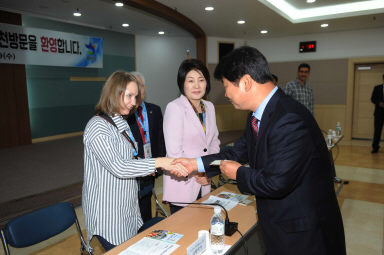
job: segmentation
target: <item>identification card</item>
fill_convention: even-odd
[[[148,144],[144,144],[143,149],[144,147],[144,152],[145,158],[152,158],[151,147],[151,143],[146,143]]]

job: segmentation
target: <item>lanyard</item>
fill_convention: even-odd
[[[121,132],[121,133],[132,146],[134,151],[133,154],[134,158],[137,159],[138,153],[136,149],[135,142],[134,138],[130,129],[128,135],[126,131]],[[105,114],[100,114],[102,115],[97,115],[100,117],[104,119],[112,125],[117,129],[118,129],[117,126],[113,120],[109,115]]]
[[[131,130],[128,131],[130,132],[124,131],[121,133],[128,141],[132,146],[134,150],[133,154],[136,159],[138,155],[137,149],[136,151],[135,141],[133,136]]]
[[[150,143],[149,129],[148,118],[147,111],[144,103],[141,104],[142,108],[142,114],[144,122],[144,124],[141,119],[138,115],[137,110],[135,112],[135,116],[144,132],[145,140],[145,144],[148,143]]]
[[[200,105],[202,112],[203,113],[198,113],[197,109],[195,107],[189,99],[188,100],[190,103],[196,115],[200,121],[202,125],[204,132],[205,134],[206,132],[206,128],[205,121],[206,115],[206,111],[204,103],[203,103],[201,99],[200,101]]]

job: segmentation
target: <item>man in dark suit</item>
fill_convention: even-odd
[[[379,144],[382,131],[382,129],[384,122],[384,82],[383,84],[377,85],[374,89],[371,98],[372,103],[375,104],[374,119],[374,134],[372,146],[372,153],[377,153],[379,149]],[[384,73],[383,75],[383,83],[384,81]]]
[[[136,142],[138,143],[138,156],[141,158],[146,158],[150,157],[154,158],[159,157],[165,157],[166,153],[163,132],[163,117],[160,106],[150,103],[144,102],[145,94],[146,90],[145,85],[145,81],[143,75],[138,72],[131,72],[135,76],[139,83],[141,95],[141,101],[135,113],[129,116],[127,120]],[[139,197],[139,203],[142,219],[145,222],[152,218],[151,199],[152,192],[148,192],[145,196]],[[155,176],[138,177],[141,191],[153,188]]]
[[[233,51],[220,60],[214,75],[216,79],[222,80],[225,90],[225,95],[237,109],[253,111],[248,116],[246,128],[243,135],[230,150],[196,159],[177,159],[191,171],[197,170],[206,172],[207,176],[211,177],[221,172],[231,179],[237,180],[238,187],[241,192],[255,195],[257,202],[257,212],[262,235],[268,255],[331,254],[339,255],[346,254],[343,224],[333,184],[332,171],[332,166],[328,150],[322,133],[311,113],[304,106],[288,96],[272,82],[272,77],[265,57],[255,48],[244,46]],[[221,160],[220,169],[209,166],[215,160]],[[249,162],[249,167],[241,165]]]

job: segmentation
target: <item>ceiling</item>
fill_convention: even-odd
[[[384,0],[318,0],[310,5],[304,0],[157,0],[161,3],[179,12],[193,21],[205,32],[207,36],[234,38],[253,39],[328,32],[376,28],[384,26]],[[165,31],[165,36],[191,36],[184,29],[165,20],[126,5],[120,8],[115,6],[111,0],[0,0],[0,9],[3,10],[82,25],[125,33],[156,36],[159,30]],[[331,10],[343,10],[347,8],[341,4],[352,4],[362,2],[362,6],[372,6],[373,1],[383,5],[376,9],[351,13],[326,16],[322,15],[310,18],[309,22],[304,19],[298,20],[292,20],[272,3],[267,1],[281,2],[290,5],[282,10],[293,8],[298,15],[308,9],[327,7],[332,4],[339,4],[336,8],[331,6]],[[72,13],[78,8],[82,13],[82,17],[74,17]],[[203,9],[208,6],[213,6],[215,10],[208,12]],[[244,20],[245,24],[240,25],[235,22],[240,19]],[[323,23],[328,23],[329,27],[323,28],[319,27]],[[268,34],[260,34],[260,30],[268,30]],[[129,27],[125,28],[120,25],[124,23],[129,23]],[[320,9],[314,9],[318,14]]]

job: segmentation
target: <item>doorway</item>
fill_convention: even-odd
[[[374,105],[371,101],[371,97],[374,86],[378,85],[383,83],[382,76],[384,73],[384,63],[376,63],[368,64],[370,63],[358,64],[356,62],[354,69],[354,93],[352,131],[352,138],[365,139],[372,139],[374,130],[373,123],[374,119],[373,115],[374,109]]]

